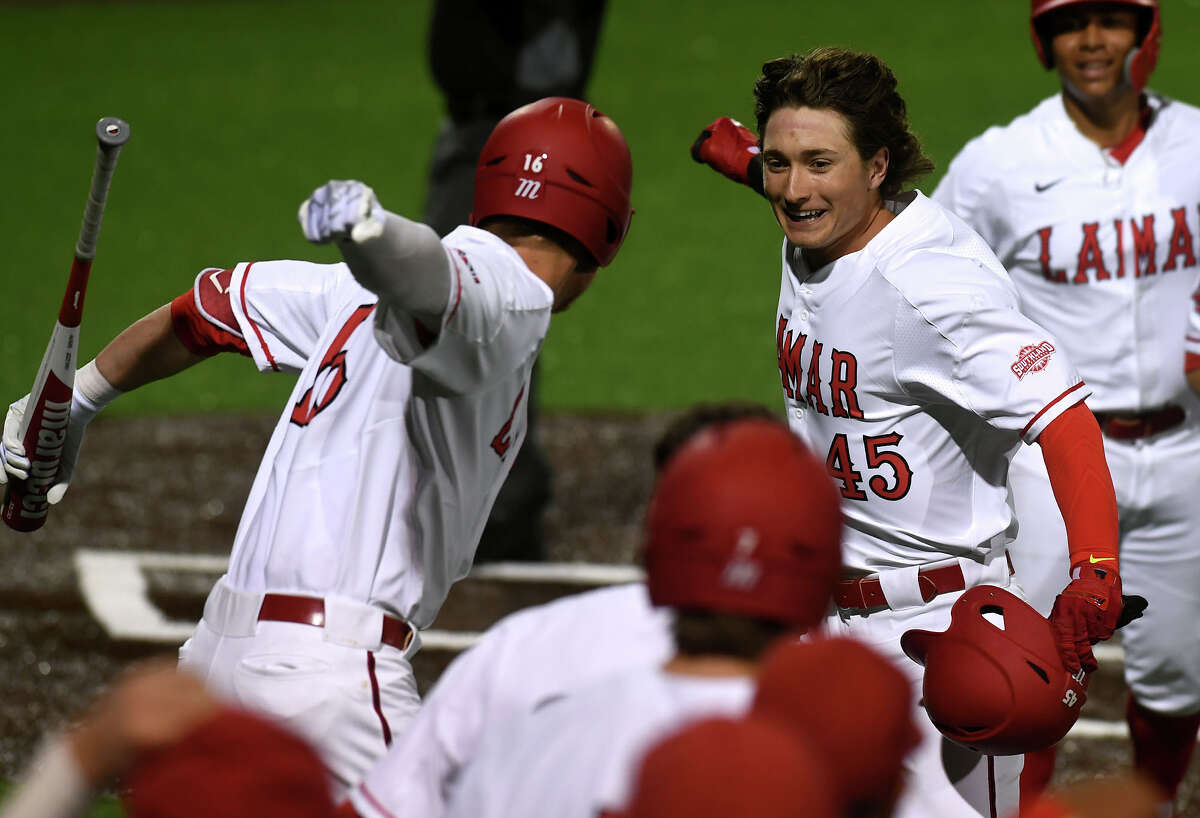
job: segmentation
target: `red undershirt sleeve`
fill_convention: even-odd
[[[1118,526],[1117,505],[1112,480],[1106,461],[1100,428],[1092,412],[1081,402],[1065,412],[1048,425],[1038,438],[1046,465],[1052,489],[1065,523],[1072,566],[1090,558],[1101,559],[1116,558],[1118,554]]]
[[[208,356],[227,351],[249,356],[249,349],[241,333],[230,300],[231,270],[206,270],[198,276],[194,287],[174,299],[171,304],[172,323],[176,336],[195,355]]]

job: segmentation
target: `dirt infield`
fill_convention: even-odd
[[[0,548],[5,568],[0,573],[0,777],[11,777],[27,760],[40,734],[76,715],[99,687],[132,658],[173,650],[172,644],[111,637],[88,611],[74,562],[77,549],[225,557],[248,489],[275,417],[212,415],[186,418],[100,419],[91,428],[73,487],[43,530],[25,536],[0,529]],[[545,413],[539,435],[554,469],[554,499],[545,519],[549,558],[555,562],[634,563],[642,514],[652,481],[651,447],[668,419],[663,415],[568,415]],[[434,628],[452,631],[479,631],[504,613],[569,592],[571,587],[552,584],[496,584],[468,580],[456,587]],[[147,570],[148,598],[171,619],[194,622],[216,573],[201,571],[186,574]],[[1073,780],[1128,766],[1128,743],[1122,739],[1069,738],[1063,744],[1057,772],[1062,780]],[[1094,679],[1084,718],[1119,723],[1125,698],[1118,665],[1108,665]],[[426,690],[454,653],[448,650],[422,650],[415,663],[421,688]],[[1180,816],[1200,817],[1200,764],[1194,764],[1182,794]]]

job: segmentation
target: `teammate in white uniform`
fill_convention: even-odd
[[[488,630],[474,647],[457,657],[441,675],[407,731],[349,794],[355,812],[367,818],[435,818],[443,814],[453,782],[479,749],[489,732],[514,714],[531,712],[537,704],[624,669],[659,666],[674,653],[668,610],[651,606],[644,583],[634,583],[572,595],[512,614]]]
[[[899,194],[904,184],[932,169],[908,127],[906,109],[891,71],[873,56],[821,48],[811,54],[767,62],[756,87],[757,144],[747,144],[737,127],[709,128],[692,150],[696,158],[741,181],[762,161],[762,188],[784,232],[782,284],[777,319],[779,368],[791,425],[822,457],[841,488],[847,520],[844,549],[846,579],[834,596],[839,608],[831,627],[867,641],[905,669],[919,691],[922,669],[903,657],[898,639],[909,628],[945,629],[953,602],[964,588],[986,583],[1007,587],[1011,574],[1004,548],[1015,527],[1005,488],[1009,460],[1020,443],[1041,443],[1074,552],[1082,551],[1083,571],[1059,596],[1054,617],[1064,664],[1095,668],[1090,643],[1111,636],[1122,606],[1116,563],[1117,513],[1096,422],[1082,402],[1088,393],[1056,337],[1020,313],[1013,283],[977,233],[917,191]],[[987,816],[1015,809],[1020,758],[989,759],[943,741],[927,717],[921,716],[925,739],[909,761],[910,779],[898,816]]]
[[[1053,332],[1093,391],[1088,401],[1100,421],[1121,518],[1120,571],[1126,592],[1149,600],[1145,616],[1124,630],[1125,676],[1132,695],[1127,709],[1136,765],[1173,797],[1188,765],[1200,723],[1200,644],[1194,626],[1200,615],[1200,506],[1194,499],[1200,475],[1200,403],[1183,378],[1185,325],[1197,276],[1200,182],[1194,147],[1200,132],[1200,110],[1144,89],[1158,55],[1160,31],[1157,0],[1119,0],[1110,4],[1073,0],[1033,0],[1032,36],[1043,65],[1057,69],[1063,90],[1005,126],[991,128],[965,145],[932,196],[971,224],[993,248],[1017,285],[1023,312]],[[1010,478],[1020,530],[1011,553],[1031,603],[1045,615],[1070,571],[1066,537],[1040,457],[1028,452],[1015,458]],[[1023,787],[1032,794],[1045,785],[1053,768],[1053,754],[1029,760]]]
[[[645,559],[651,601],[676,610],[674,630],[678,653],[660,668],[636,669],[604,679],[542,704],[535,712],[494,727],[450,796],[446,815],[458,818],[534,817],[589,818],[624,807],[641,756],[656,739],[685,722],[711,715],[737,715],[747,710],[753,690],[753,674],[766,647],[789,629],[803,630],[822,622],[838,572],[841,517],[835,492],[820,462],[779,421],[745,420],[708,427],[683,446],[664,468],[647,513]]]
[[[127,329],[81,371],[72,424],[73,453],[96,404],[228,348],[252,356],[260,371],[297,371],[299,378],[267,450],[243,512],[226,574],[210,594],[201,623],[181,652],[181,662],[234,702],[274,715],[314,742],[342,789],[356,782],[414,714],[419,703],[409,659],[420,643],[413,633],[431,624],[452,582],[466,575],[492,501],[524,437],[527,382],[553,312],[565,308],[615,256],[629,226],[632,171],[629,149],[614,122],[578,99],[549,98],[516,110],[497,125],[479,160],[473,221],[440,241],[431,229],[382,210],[370,189],[358,182],[333,182],[318,190],[300,210],[305,234],[312,241],[337,240],[348,263],[260,262],[200,273],[193,290]],[[24,453],[5,435],[10,464]],[[58,498],[70,475],[60,474]]]
[[[472,758],[489,730],[516,714],[531,712],[538,703],[604,677],[632,668],[660,666],[674,653],[669,609],[652,606],[644,583],[634,583],[572,595],[511,614],[487,630],[477,644],[454,659],[441,675],[408,728],[351,793],[350,799],[357,814],[371,818],[435,818],[444,812],[450,788],[464,765]],[[683,443],[710,424],[746,418],[771,418],[769,410],[757,403],[698,404],[674,418],[655,445],[653,457],[657,472]]]

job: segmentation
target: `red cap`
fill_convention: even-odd
[[[657,744],[644,758],[628,808],[620,815],[629,818],[735,818],[742,815],[758,818],[790,818],[799,814],[811,818],[833,817],[841,814],[834,795],[827,784],[826,768],[819,755],[791,731],[765,721],[714,718],[694,723]]]
[[[124,804],[129,818],[263,818],[267,816],[286,816],[290,818],[331,818],[334,814],[328,774],[322,762],[305,742],[259,716],[225,707],[174,744],[141,757],[125,778]]]
[[[800,641],[788,639],[777,643],[764,658],[752,711],[757,716],[786,724],[806,735],[814,746],[819,746],[847,802],[885,803],[899,794],[902,783],[902,763],[921,738],[913,717],[913,691],[908,679],[892,662],[861,642],[844,638],[822,638]]]
[[[825,467],[780,421],[748,419],[712,425],[694,435],[671,459],[660,473],[646,517],[644,559],[650,596],[654,605],[721,612],[778,621],[797,628],[810,628],[824,619],[840,569],[840,542],[842,522],[838,496]]]

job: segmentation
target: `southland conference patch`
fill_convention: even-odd
[[[1038,344],[1025,346],[1020,350],[1016,360],[1010,368],[1020,381],[1028,373],[1043,370],[1047,365],[1056,348],[1046,340]]]

